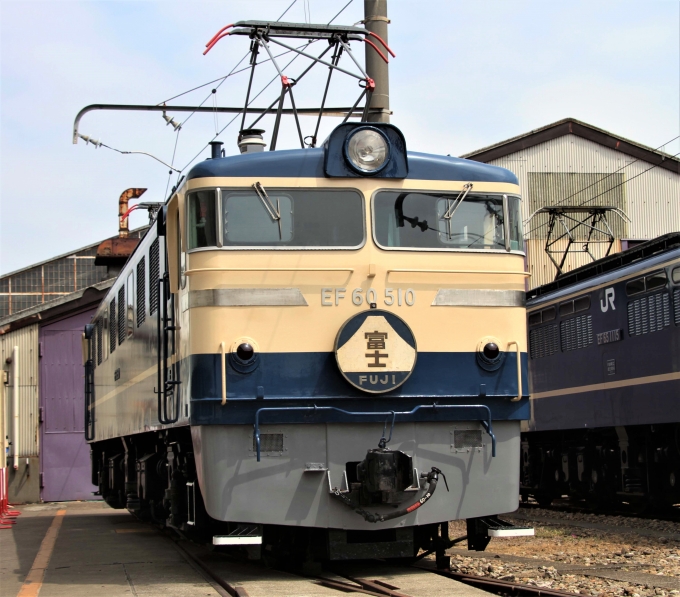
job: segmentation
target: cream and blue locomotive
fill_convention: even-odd
[[[260,544],[268,552],[312,551],[319,558],[408,557],[433,546],[439,528],[452,519],[472,519],[516,510],[519,502],[520,421],[528,418],[524,260],[519,189],[515,176],[507,170],[458,158],[408,152],[402,132],[390,124],[345,123],[336,128],[321,148],[264,152],[259,130],[241,135],[241,155],[223,157],[217,144],[211,158],[195,166],[165,204],[156,221],[133,253],[86,331],[91,351],[87,369],[86,433],[92,449],[93,481],[107,502],[177,528],[209,534],[218,545]]]

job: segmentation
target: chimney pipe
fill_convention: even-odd
[[[126,238],[129,236],[128,215],[128,203],[130,199],[139,198],[148,189],[144,188],[130,188],[122,193],[119,199],[119,238]]]
[[[222,157],[222,147],[223,143],[218,141],[213,141],[208,144],[211,146],[211,159],[217,159]]]

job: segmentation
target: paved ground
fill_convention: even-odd
[[[148,525],[139,522],[125,510],[114,510],[101,502],[73,502],[69,503],[29,505],[18,508],[22,513],[12,530],[0,530],[0,597],[59,597],[90,597],[97,594],[112,597],[214,597],[226,595],[225,591],[215,583],[165,535]],[[184,547],[213,571],[233,586],[245,588],[249,597],[300,596],[309,597],[336,597],[343,594],[335,589],[320,586],[303,578],[250,563],[231,562],[203,547],[184,542]],[[373,565],[357,564],[342,570],[345,575],[386,582],[412,597],[483,597],[486,593],[427,572],[412,569],[400,570],[386,566],[379,569]],[[318,570],[321,577],[348,582],[345,578]]]
[[[19,508],[22,513],[13,530],[0,530],[0,596],[5,597],[33,597],[40,593],[40,597],[85,597],[99,594],[114,597],[124,596],[213,597],[220,595],[200,572],[194,569],[166,537],[134,519],[127,511],[111,509],[101,502],[76,502],[65,504],[26,505]],[[42,544],[60,509],[66,509],[51,555],[46,563],[42,587],[38,586],[41,566],[36,560]],[[39,566],[33,570],[28,583],[24,584],[35,562]]]

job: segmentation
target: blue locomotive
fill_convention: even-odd
[[[672,233],[580,268],[528,293],[527,305],[530,377],[532,386],[530,432],[522,434],[522,466],[521,489],[524,498],[532,494],[543,505],[562,495],[599,504],[629,503],[667,505],[680,502],[680,233]]]

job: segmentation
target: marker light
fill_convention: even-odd
[[[490,342],[485,345],[483,350],[484,356],[491,360],[495,360],[499,355],[500,351],[496,343]]]
[[[361,173],[372,174],[378,172],[388,164],[390,151],[389,143],[386,136],[382,132],[377,129],[369,127],[364,128],[359,128],[348,137],[345,147],[345,157],[353,168]]]
[[[253,358],[254,354],[254,350],[252,346],[248,343],[241,343],[237,348],[236,353],[239,358],[244,361],[248,361]]]

